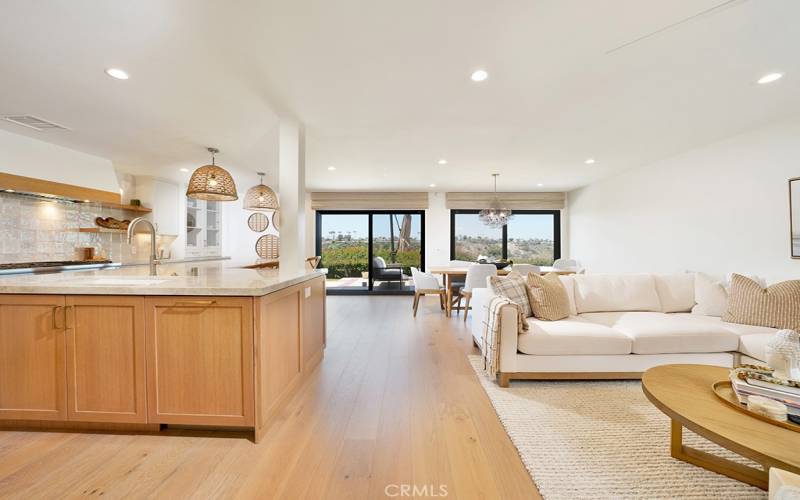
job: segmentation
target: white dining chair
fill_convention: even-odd
[[[540,274],[542,269],[539,266],[530,264],[513,264],[511,270],[518,273],[524,277],[527,277],[529,273]]]
[[[573,259],[556,259],[552,266],[556,269],[574,269],[578,267],[578,262]]]
[[[423,272],[415,267],[411,267],[411,272],[415,290],[413,302],[413,316],[416,317],[420,298],[421,296],[430,295],[438,295],[441,309],[445,310],[445,291],[440,285],[437,277],[432,274]]]
[[[459,291],[457,306],[457,313],[460,307],[462,298],[465,299],[464,313],[464,322],[466,322],[473,288],[487,288],[487,278],[497,275],[497,267],[493,264],[473,264],[468,267],[464,286]]]

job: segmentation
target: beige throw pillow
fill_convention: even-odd
[[[553,273],[549,273],[543,277],[533,273],[530,273],[527,278],[528,292],[529,299],[534,316],[538,319],[553,321],[563,319],[569,316],[570,312],[570,307],[569,298],[565,287],[557,274]]]
[[[742,275],[734,274],[731,280],[727,309],[722,319],[727,322],[769,327],[774,328],[800,330],[800,280],[792,280],[779,283],[764,288],[757,282]]]
[[[520,306],[522,313],[526,318],[533,316],[531,305],[529,301],[525,279],[519,273],[511,272],[506,277],[495,276],[489,277],[489,285],[495,295],[506,297],[511,301]]]
[[[720,317],[725,313],[727,305],[728,293],[722,283],[715,280],[709,275],[698,271],[695,275],[694,292],[696,304],[691,311],[694,314]]]

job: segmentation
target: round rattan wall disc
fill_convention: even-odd
[[[279,230],[280,214],[281,213],[277,210],[273,212],[272,217],[272,223],[276,230]]]
[[[252,214],[248,219],[248,226],[252,231],[257,232],[262,232],[266,230],[269,226],[269,220],[267,216],[262,213],[258,212]]]
[[[280,237],[271,234],[262,236],[257,240],[255,249],[258,256],[263,259],[278,259],[279,257]]]

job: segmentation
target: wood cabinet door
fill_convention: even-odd
[[[148,388],[148,422],[196,425],[223,425],[252,427],[254,422],[253,355],[253,299],[238,297],[146,297],[146,311],[147,384]]]
[[[326,340],[325,335],[325,277],[320,277],[303,284],[303,298],[302,305],[303,313],[302,336],[303,372],[308,374],[321,361]]]
[[[256,321],[258,335],[256,341],[257,348],[256,387],[258,404],[257,409],[256,438],[260,439],[260,434],[267,422],[282,403],[292,395],[294,388],[302,379],[301,327],[301,302],[304,288],[298,285],[257,298]]]
[[[147,422],[145,372],[145,318],[143,297],[115,296],[66,296],[66,313],[68,419],[75,421],[135,423]]]
[[[65,354],[64,308],[66,299],[61,295],[0,295],[0,419],[55,420],[65,420],[67,416],[66,407]]]

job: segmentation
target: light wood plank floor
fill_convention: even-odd
[[[417,499],[447,492],[447,498],[518,499],[540,498],[464,355],[473,351],[470,335],[460,318],[445,319],[434,296],[422,301],[417,319],[412,318],[411,297],[337,297],[328,297],[328,345],[324,361],[276,420],[259,446],[240,435],[171,430],[158,435],[132,434],[0,431],[0,498],[199,498],[374,499],[401,492],[402,485],[417,486]]]

